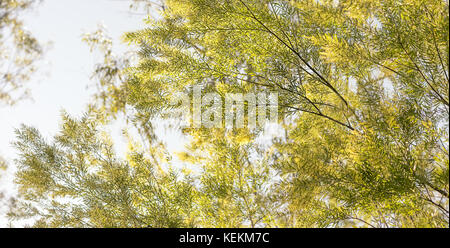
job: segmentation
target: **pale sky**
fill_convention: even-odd
[[[75,116],[81,114],[92,95],[94,87],[87,89],[88,85],[94,85],[90,77],[97,59],[90,52],[88,46],[81,41],[82,34],[96,30],[98,25],[103,23],[108,29],[110,35],[116,41],[116,45],[120,45],[120,37],[124,32],[138,29],[143,27],[142,16],[129,14],[129,1],[105,0],[45,0],[36,10],[26,15],[27,28],[42,42],[51,42],[52,44],[45,54],[44,63],[39,64],[40,74],[35,80],[31,80],[27,85],[31,92],[33,100],[26,100],[12,107],[0,107],[0,154],[7,158],[13,157],[14,151],[10,144],[14,136],[13,130],[22,123],[36,127],[45,135],[52,134],[57,130],[62,108]],[[123,50],[124,44],[115,49]]]
[[[41,42],[51,42],[52,44],[45,54],[44,62],[40,64],[40,74],[28,83],[33,100],[25,100],[12,107],[0,107],[0,155],[8,160],[10,168],[14,166],[11,162],[16,156],[16,152],[10,143],[14,140],[14,129],[19,127],[21,123],[38,128],[45,137],[49,138],[55,134],[58,129],[61,110],[65,110],[72,115],[81,116],[96,87],[86,88],[94,83],[90,78],[94,65],[99,60],[90,53],[88,46],[81,41],[82,34],[96,30],[99,24],[105,25],[116,44],[116,51],[124,51],[125,44],[120,45],[120,37],[125,32],[139,29],[144,26],[143,20],[146,16],[132,14],[129,8],[130,2],[126,0],[45,0],[33,11],[26,13],[25,17],[27,29],[31,31]],[[4,189],[11,191],[11,184],[2,180],[0,184],[0,191]],[[6,224],[0,206],[0,228]],[[111,135],[119,135],[120,130]]]

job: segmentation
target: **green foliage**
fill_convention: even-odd
[[[36,69],[35,64],[37,60],[41,57],[43,51],[41,46],[35,38],[29,32],[25,30],[20,17],[21,13],[33,7],[39,1],[31,0],[2,0],[0,3],[0,103],[10,105],[27,95],[27,91],[23,87],[25,82],[27,82]]]
[[[52,142],[46,142],[36,129],[24,126],[17,131],[18,139],[15,145],[21,154],[17,162],[20,166],[16,179],[23,201],[12,210],[10,216],[13,220],[17,218],[38,217],[35,227],[187,227],[192,225],[189,219],[191,213],[193,188],[192,184],[187,181],[180,182],[176,173],[172,170],[164,171],[161,167],[162,162],[158,154],[163,154],[162,148],[154,148],[147,156],[140,148],[132,146],[126,162],[116,158],[110,139],[97,129],[95,115],[86,115],[78,121],[64,114],[61,130]]]
[[[270,200],[269,189],[271,185],[271,178],[275,174],[264,162],[263,158],[254,154],[262,151],[256,145],[251,143],[249,133],[243,130],[226,135],[226,129],[199,129],[191,133],[195,141],[190,144],[188,152],[179,155],[183,160],[200,168],[200,172],[198,176],[198,197],[196,201],[199,206],[199,225],[203,227],[261,227],[273,225],[272,214],[279,204]],[[218,137],[213,139],[210,137]]]
[[[109,41],[100,32],[87,37],[87,41],[104,49],[105,61],[95,72],[99,79],[102,121],[122,112],[143,138],[144,149],[134,152],[125,160],[116,159],[109,141],[97,137],[96,122],[87,117],[79,121],[65,117],[61,134],[51,143],[44,142],[36,130],[24,127],[18,133],[17,147],[20,152],[18,183],[31,211],[23,214],[39,218],[37,226],[156,226],[239,227],[248,226],[277,227],[319,227],[342,226],[365,227],[448,227],[449,199],[448,117],[449,113],[448,37],[449,21],[448,2],[439,0],[327,1],[166,0],[158,9],[161,17],[147,19],[148,28],[126,34],[124,40],[139,47],[137,64],[111,56]],[[205,91],[221,94],[273,91],[278,93],[283,136],[262,144],[257,139],[267,135],[264,130],[182,129],[183,133],[191,140],[186,152],[179,155],[189,169],[175,170],[173,161],[163,162],[157,156],[165,153],[156,140],[152,124],[173,110],[170,104],[178,92],[191,93],[193,85],[202,85]],[[54,203],[51,197],[72,198],[76,202]]]

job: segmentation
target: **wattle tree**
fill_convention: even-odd
[[[97,101],[83,118],[78,120],[65,115],[60,133],[51,141],[45,141],[36,129],[25,127],[18,129],[16,146],[20,155],[16,178],[22,198],[10,216],[14,218],[37,218],[36,226],[55,227],[247,227],[449,227],[449,194],[448,120],[449,114],[449,23],[448,0],[329,1],[168,0],[151,6],[159,15],[146,21],[147,28],[125,34],[125,40],[138,48],[136,59],[114,56],[110,49],[110,41],[100,32],[89,35],[85,40],[104,52],[104,61],[94,70],[100,89]],[[185,166],[179,170],[179,162],[162,145],[155,132],[155,121],[170,115],[176,106],[172,105],[180,91],[191,95],[195,85],[201,85],[203,90],[219,94],[273,92],[278,93],[280,136],[261,142],[261,138],[270,137],[265,129],[183,128],[182,132],[189,140],[186,151],[178,156]],[[109,139],[101,133],[101,126],[125,115],[131,130],[137,130],[139,142],[130,136],[130,146],[127,158],[118,158]]]

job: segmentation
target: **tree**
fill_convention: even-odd
[[[24,86],[36,69],[35,65],[42,55],[42,47],[34,37],[25,29],[21,19],[21,14],[26,11],[34,7],[38,2],[34,0],[1,0],[0,3],[0,107],[3,105],[9,106],[26,97],[28,93]],[[0,192],[0,207],[8,206],[15,201],[13,198],[6,200],[4,192]],[[7,163],[0,155],[0,180],[7,167]]]
[[[190,145],[188,151],[179,156],[191,166],[196,166],[199,174],[193,177],[198,179],[197,186],[198,196],[195,202],[199,205],[198,226],[203,227],[265,227],[274,225],[275,213],[280,204],[271,200],[270,189],[274,172],[265,163],[264,158],[256,155],[258,153],[264,154],[259,147],[251,142],[252,134],[247,131],[243,130],[226,135],[226,129],[201,129],[191,132],[194,141]]]
[[[132,69],[134,77],[127,83],[130,94],[129,103],[141,111],[155,110],[159,113],[172,94],[196,84],[212,85],[220,93],[250,89],[256,92],[267,89],[279,92],[281,113],[293,116],[294,120],[286,125],[287,139],[275,144],[272,166],[283,174],[282,187],[276,189],[289,205],[289,226],[323,226],[347,224],[373,226],[448,226],[448,82],[448,3],[444,1],[430,1],[425,4],[419,1],[408,1],[401,3],[394,1],[321,2],[311,1],[278,2],[268,1],[168,1],[162,19],[152,22],[150,28],[129,34],[127,39],[141,46],[141,60],[139,65]]]
[[[23,126],[18,132],[19,140],[14,144],[21,153],[18,163],[20,166],[16,181],[20,186],[19,190],[23,201],[19,202],[11,212],[10,216],[13,220],[17,218],[36,217],[35,227],[188,227],[194,225],[190,221],[192,202],[193,187],[187,180],[182,182],[177,180],[177,174],[171,170],[163,170],[162,165],[167,156],[162,146],[156,145],[145,155],[143,149],[132,143],[127,161],[120,160],[114,154],[114,150],[110,140],[97,127],[95,114],[86,114],[79,121],[63,114],[63,124],[59,135],[55,136],[53,142],[49,143],[42,138],[36,129]]]
[[[41,46],[35,38],[29,32],[25,30],[21,19],[20,14],[36,5],[37,1],[33,0],[2,0],[0,3],[0,102],[9,105],[26,96],[27,92],[23,87],[36,69],[35,64],[37,60],[41,57],[43,51]]]
[[[212,128],[186,128],[181,131],[193,141],[181,156],[185,162],[201,169],[198,175],[187,173],[172,179],[192,190],[191,199],[167,205],[168,210],[194,207],[190,214],[165,214],[198,226],[265,226],[310,227],[349,226],[380,227],[448,227],[449,203],[448,117],[449,111],[448,73],[449,29],[448,2],[437,0],[374,1],[370,0],[348,1],[325,1],[167,0],[160,7],[160,18],[149,20],[147,28],[126,34],[126,40],[138,46],[138,63],[114,70],[118,66],[105,66],[100,72],[103,105],[107,118],[123,112],[140,133],[148,147],[155,147],[152,121],[172,113],[178,91],[192,94],[192,86],[201,85],[205,91],[220,94],[271,91],[278,93],[279,111],[284,136],[263,144],[257,143],[258,138],[267,135],[262,128],[251,130]],[[73,160],[68,163],[45,159],[46,153],[57,148],[42,146],[39,138],[30,139],[24,129],[18,133],[20,155],[18,181],[24,192],[46,188],[27,200],[39,205],[48,199],[46,194],[59,191],[46,185],[53,185],[53,179],[39,186],[30,182],[43,182],[63,164],[69,168],[77,168]],[[81,130],[73,134],[65,132],[58,139],[70,138],[73,144],[84,136]],[[67,161],[78,148],[67,145],[59,161]],[[126,200],[117,197],[114,207],[122,206]],[[154,156],[154,149],[148,149],[143,156]],[[111,185],[113,178],[107,178],[100,184]],[[170,187],[169,198],[180,191]],[[87,222],[96,224],[100,217],[95,216]],[[86,174],[77,183],[89,181]],[[45,216],[35,211],[32,216]],[[150,197],[158,192],[146,192]],[[132,220],[133,214],[123,218]]]

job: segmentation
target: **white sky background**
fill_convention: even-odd
[[[100,23],[105,25],[116,46],[114,50],[120,52],[125,50],[126,45],[119,43],[124,32],[136,30],[144,27],[144,15],[135,15],[129,9],[130,1],[124,0],[44,0],[35,10],[25,13],[24,17],[26,26],[40,42],[51,42],[52,44],[49,49],[44,55],[44,63],[39,64],[39,76],[33,78],[27,85],[31,92],[32,100],[25,100],[12,107],[0,107],[0,155],[8,160],[10,169],[6,179],[0,180],[0,191],[12,192],[11,174],[15,167],[12,161],[16,156],[16,152],[10,143],[15,139],[14,129],[23,124],[38,128],[46,138],[50,138],[57,132],[60,122],[60,116],[62,109],[74,116],[80,116],[83,112],[92,95],[95,90],[94,83],[90,78],[95,64],[100,60],[91,54],[87,45],[81,41],[82,34],[95,31]],[[0,227],[4,227],[7,223],[0,205]],[[116,129],[111,135],[120,137],[120,129]]]
[[[44,55],[44,63],[40,63],[39,68],[40,75],[32,79],[27,85],[31,92],[32,100],[25,100],[12,107],[0,107],[0,153],[9,160],[15,155],[10,143],[14,137],[14,129],[19,127],[21,123],[36,127],[45,135],[53,134],[58,127],[61,110],[65,110],[70,114],[78,116],[83,112],[92,95],[95,90],[94,83],[90,78],[98,58],[91,54],[87,45],[81,41],[82,34],[96,30],[99,24],[104,24],[115,41],[115,50],[122,51],[125,45],[120,45],[120,37],[124,32],[136,30],[143,27],[143,16],[132,15],[129,11],[129,1],[105,0],[46,0],[34,11],[28,12],[25,17],[27,29],[35,35],[39,41],[52,43],[49,49]]]

